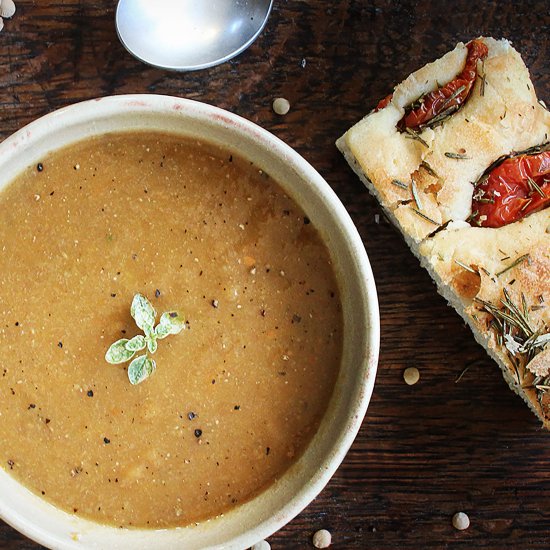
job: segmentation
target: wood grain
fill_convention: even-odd
[[[505,384],[496,365],[490,361],[458,317],[437,294],[429,277],[419,266],[398,234],[385,220],[377,206],[334,147],[334,140],[413,70],[443,54],[458,41],[484,35],[510,38],[526,60],[540,98],[549,100],[550,85],[550,9],[547,1],[404,1],[374,0],[325,2],[277,0],[266,29],[252,47],[237,58],[218,67],[191,73],[171,73],[145,66],[128,55],[117,40],[114,24],[115,2],[64,0],[17,1],[17,12],[0,34],[1,139],[38,117],[68,104],[94,97],[121,93],[157,93],[191,98],[220,106],[254,121],[286,141],[315,166],[341,198],[362,235],[377,281],[381,309],[382,337],[379,371],[375,391],[363,426],[346,459],[324,491],[305,511],[269,539],[274,549],[312,548],[311,534],[323,527],[332,532],[336,549],[541,549],[550,547],[550,436]],[[0,547],[18,550],[40,548],[0,521]],[[452,514],[461,509],[470,515],[471,527],[460,533],[451,526]],[[288,98],[293,108],[284,118],[273,113],[270,103],[277,95]],[[401,372],[409,366],[420,368],[421,382],[411,387],[404,385]]]

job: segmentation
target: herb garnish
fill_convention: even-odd
[[[404,183],[396,179],[391,180],[391,182],[392,184],[403,189],[407,190],[408,188],[407,184]]]
[[[417,206],[418,210],[422,211],[423,209],[422,204],[418,195],[415,179],[411,176],[411,192],[414,200]]]
[[[476,271],[471,267],[467,265],[456,259],[454,259],[454,262],[461,267],[466,270],[472,273],[477,274],[479,273]]]
[[[412,208],[410,209],[420,217],[433,224],[434,225],[439,226],[440,224],[426,215],[422,212],[414,208]]]
[[[498,277],[513,268],[519,265],[530,258],[529,254],[524,254],[516,259],[514,262],[502,270],[496,273],[497,278]]]
[[[524,375],[520,375],[519,366],[523,367],[524,374],[526,366],[529,370],[529,364],[537,354],[541,352],[550,341],[550,333],[542,333],[532,328],[528,307],[525,296],[521,293],[521,305],[514,303],[508,291],[504,287],[503,292],[505,297],[501,300],[502,308],[478,298],[474,299],[482,305],[484,310],[493,316],[490,326],[495,330],[499,345],[505,345],[516,374],[517,382],[523,387],[531,387],[539,391],[539,403],[542,394],[550,389],[550,374],[540,375],[530,371],[535,377],[530,384],[524,386]]]
[[[429,146],[427,142],[419,135],[419,133],[412,129],[407,127],[408,128],[405,128],[406,137],[413,139],[420,142],[421,144],[427,148],[429,148]]]
[[[445,152],[444,155],[448,158],[449,158],[457,160],[466,160],[472,158],[468,156],[460,153],[449,152]]]
[[[166,312],[161,315],[159,324],[155,326],[156,318],[156,311],[147,298],[138,293],[134,296],[131,306],[131,315],[139,328],[143,331],[145,335],[137,335],[130,339],[123,338],[113,343],[106,352],[105,359],[108,363],[115,364],[123,363],[132,359],[137,352],[146,348],[152,355],[156,352],[158,344],[157,340],[163,339],[171,334],[177,334],[185,328],[185,323],[177,311]],[[145,353],[133,359],[128,368],[128,377],[131,383],[135,385],[147,379],[156,369],[156,362]]]
[[[425,169],[427,173],[436,178],[440,178],[439,177],[437,174],[429,164],[429,163],[424,160],[422,160],[419,166]]]

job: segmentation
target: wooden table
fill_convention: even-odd
[[[547,1],[513,2],[347,0],[325,1],[276,0],[267,28],[251,48],[232,61],[208,70],[178,74],[150,68],[133,59],[118,42],[114,26],[114,2],[106,0],[16,0],[18,11],[0,34],[1,135],[2,139],[38,117],[65,105],[94,97],[122,93],[157,93],[186,97],[217,105],[254,121],[286,141],[315,166],[341,198],[362,235],[378,285],[382,328],[381,352],[377,382],[365,422],[348,456],[322,494],[291,523],[268,539],[275,549],[312,548],[311,535],[324,527],[333,533],[334,549],[425,549],[434,548],[497,549],[550,548],[550,435],[505,384],[496,365],[486,356],[456,313],[448,307],[395,230],[386,221],[376,203],[348,167],[333,142],[414,69],[446,52],[458,41],[484,35],[510,38],[526,60],[540,98],[550,100],[550,9]],[[27,549],[39,547],[0,521],[0,548]],[[450,525],[453,513],[463,510],[470,515],[471,527],[459,533]],[[271,111],[272,99],[279,96],[287,97],[293,108],[284,118]],[[420,382],[410,387],[403,382],[403,370],[410,365],[420,368]]]

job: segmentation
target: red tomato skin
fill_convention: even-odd
[[[479,226],[497,228],[519,220],[530,214],[550,206],[550,150],[535,154],[514,156],[506,159],[492,170],[484,180],[476,187],[472,204],[472,223]],[[544,196],[530,183],[529,179],[533,180]]]

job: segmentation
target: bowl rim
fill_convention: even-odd
[[[106,116],[124,113],[150,115],[151,111],[160,116],[177,113],[181,115],[224,127],[258,141],[260,147],[271,147],[274,153],[283,157],[308,185],[313,185],[325,201],[330,202],[331,210],[349,241],[348,245],[355,264],[354,269],[358,276],[357,283],[360,287],[366,335],[368,345],[364,351],[364,359],[361,365],[362,384],[351,398],[350,411],[345,430],[332,445],[332,452],[320,469],[279,512],[256,526],[252,532],[248,531],[224,543],[219,548],[245,548],[274,533],[290,521],[310,504],[326,485],[343,461],[361,426],[373,391],[378,361],[380,341],[380,323],[377,293],[373,274],[362,239],[349,214],[334,191],[319,173],[299,153],[273,134],[245,118],[209,104],[188,99],[156,94],[128,94],[102,97],[73,104],[47,114],[26,125],[0,143],[0,166],[32,144],[76,120],[92,120],[100,114]],[[36,526],[29,518],[13,512],[0,498],[0,518],[22,533],[43,545],[58,548],[74,548],[83,546],[76,540],[72,543],[59,540],[48,531],[48,526]],[[108,529],[120,529],[91,522],[95,526]],[[53,505],[47,504],[55,510],[64,513]],[[59,145],[52,146],[51,150],[59,149]],[[129,532],[141,530],[129,528]]]

